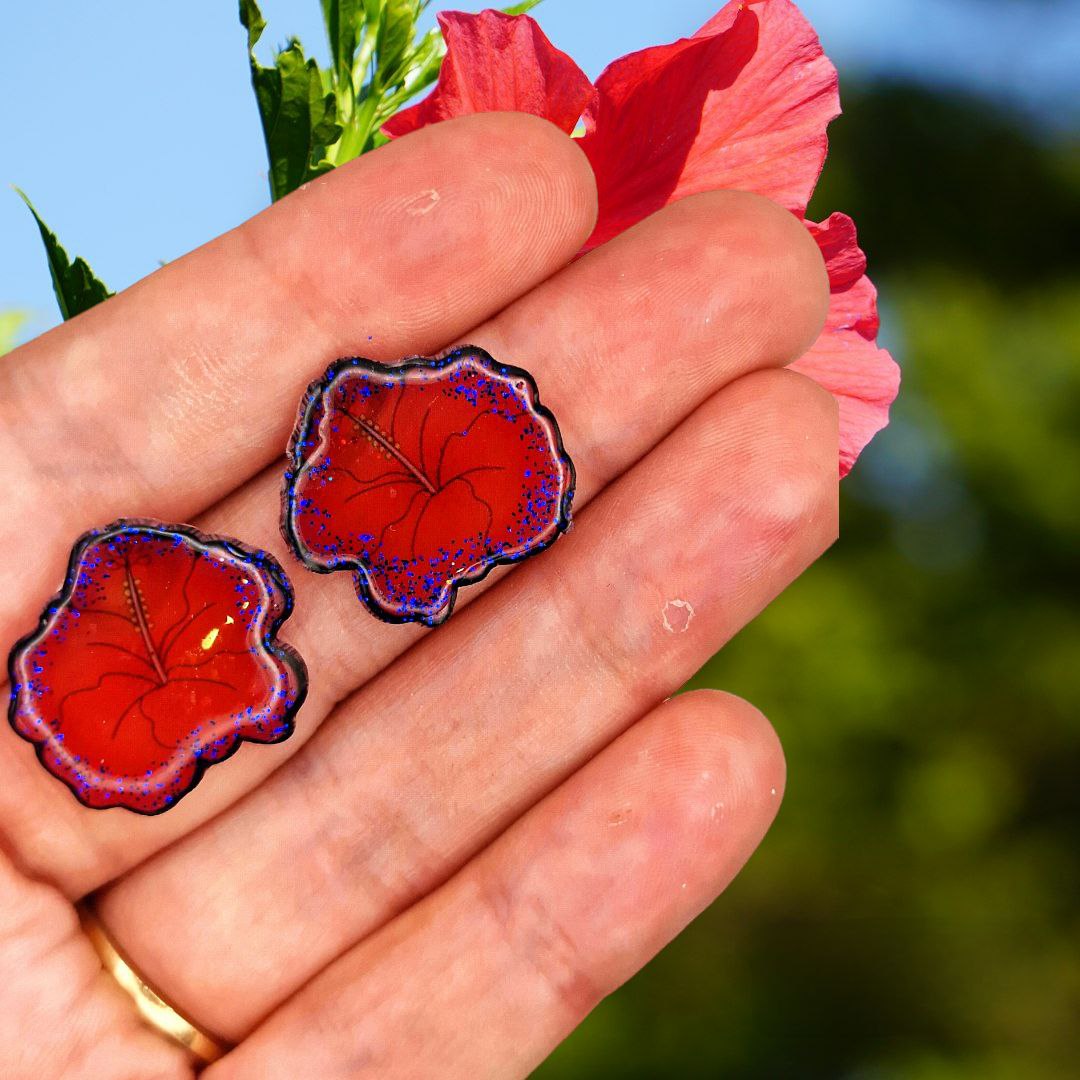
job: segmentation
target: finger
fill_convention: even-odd
[[[133,1077],[152,1077],[156,1080],[191,1080],[193,1074],[183,1048],[169,1044],[145,1027],[121,990],[103,971],[70,903],[52,887],[23,878],[0,850],[0,986],[4,987],[0,1015],[0,1075],[6,1080],[39,1080],[53,1076],[73,1080],[122,1080]]]
[[[631,465],[713,391],[749,370],[788,363],[816,336],[828,297],[819,250],[791,215],[755,196],[726,192],[685,199],[565,269],[469,336],[496,355],[533,370],[545,401],[554,408],[578,470],[577,510]],[[311,690],[293,737],[271,753],[240,753],[226,768],[209,771],[198,793],[162,817],[133,823],[122,815],[89,815],[43,774],[18,740],[0,738],[7,788],[0,788],[0,819],[29,869],[57,880],[74,896],[94,888],[232,803],[300,747],[336,703],[376,673],[425,633],[417,628],[387,627],[369,617],[342,580],[295,572],[297,607],[284,634],[307,658]],[[280,471],[274,468],[198,522],[209,531],[233,532],[278,554],[287,567],[297,565],[278,535]],[[481,589],[463,589],[458,604],[467,604]],[[454,620],[439,633],[451,633]]]
[[[250,221],[159,271],[118,296],[6,357],[0,371],[0,499],[5,509],[0,528],[0,640],[12,640],[37,616],[77,534],[119,516],[187,520],[281,455],[303,387],[335,357],[359,353],[383,360],[436,349],[545,278],[574,254],[594,220],[595,185],[585,158],[554,126],[520,114],[486,114],[451,122],[403,139],[313,182]]]
[[[726,887],[762,839],[778,808],[784,768],[778,741],[765,719],[745,703],[726,695],[702,692],[677,698],[657,708],[525,816],[448,883],[333,964],[208,1074],[215,1080],[309,1075],[347,1077],[521,1078],[528,1075],[599,1002],[638,970]]]
[[[103,917],[144,973],[211,1029],[236,1039],[328,961],[438,883],[641,715],[677,688],[832,541],[836,527],[836,409],[828,394],[792,372],[766,372],[745,377],[722,391],[580,516],[574,535],[456,616],[456,630],[432,636],[342,705],[302,752],[238,805],[111,887],[100,898]],[[234,962],[219,963],[226,946]]]

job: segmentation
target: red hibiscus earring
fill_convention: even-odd
[[[415,357],[390,366],[359,358],[339,360],[308,388],[290,444],[283,494],[282,532],[303,565],[318,573],[352,570],[357,597],[379,618],[394,623],[417,621],[433,627],[450,616],[459,587],[481,580],[496,565],[518,561],[549,547],[569,526],[575,474],[553,415],[541,405],[533,378],[526,371],[498,363],[480,348],[464,346],[439,359]]]
[[[120,806],[145,815],[168,810],[196,785],[207,768],[228,758],[243,741],[276,743],[288,738],[307,689],[306,667],[298,654],[275,637],[292,610],[292,588],[274,557],[230,539],[207,536],[190,527],[123,519],[82,536],[74,545],[63,590],[45,607],[38,628],[18,642],[10,654],[10,721],[17,734],[34,744],[42,764],[69,787],[81,803],[94,809]]]

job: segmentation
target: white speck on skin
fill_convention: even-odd
[[[405,203],[405,212],[412,216],[422,216],[432,211],[441,199],[436,189],[429,189],[420,193]]]
[[[777,794],[777,789],[774,787],[770,789],[770,795],[775,797]]]
[[[687,887],[688,882],[683,882],[681,885],[681,889],[685,890]]]
[[[710,810],[710,819],[714,820],[723,812],[723,802],[720,801],[713,804]]]
[[[663,628],[670,634],[684,633],[688,630],[696,612],[690,602],[682,599],[675,598],[666,601],[662,609]]]

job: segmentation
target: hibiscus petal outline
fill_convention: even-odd
[[[791,0],[732,0],[692,36],[632,53],[613,61],[597,79],[596,92],[584,112],[585,134],[580,142],[597,176],[600,215],[582,251],[593,249],[651,213],[692,193],[721,189],[748,190],[775,200],[802,219],[827,154],[827,124],[840,113],[837,73],[809,22]],[[837,398],[840,414],[839,473],[844,477],[874,433],[884,427],[899,385],[898,368],[889,353],[875,345],[877,319],[873,287],[860,269],[860,280],[842,286],[843,269],[826,252],[832,297],[825,329],[811,349],[791,366],[818,382]],[[485,49],[482,16],[455,13],[446,58],[456,83],[472,71],[489,83],[494,73],[510,71],[517,100],[478,98],[463,106],[459,87],[443,96],[440,82],[427,98],[383,126],[390,137],[479,108],[514,108],[542,115],[567,131],[565,117],[554,106],[538,109],[535,98],[547,85],[535,75],[555,62],[556,50],[538,29],[519,41],[531,43],[533,54],[522,48],[503,57]],[[754,127],[754,111],[764,104],[778,124]],[[740,127],[738,139],[726,144],[717,132],[726,125]],[[846,258],[865,266],[865,257],[852,241]],[[844,321],[853,304],[863,313],[858,326]],[[747,101],[741,120],[724,106]],[[762,170],[762,157],[781,164]],[[817,240],[820,226],[805,222]],[[526,14],[514,18],[532,23]],[[468,60],[458,65],[456,53]]]
[[[288,445],[288,465],[282,482],[281,532],[291,551],[306,568],[321,575],[351,570],[357,597],[374,616],[389,624],[419,623],[431,627],[441,625],[453,612],[460,588],[482,581],[495,567],[519,563],[544,551],[572,526],[571,507],[576,488],[576,469],[564,446],[559,425],[553,413],[542,403],[535,380],[526,369],[497,361],[481,347],[465,344],[433,357],[411,356],[389,365],[363,357],[343,357],[330,364],[323,375],[309,385],[300,405],[298,419]],[[522,384],[529,413],[543,424],[550,437],[562,474],[557,516],[547,537],[532,540],[523,550],[485,557],[473,570],[450,576],[442,587],[440,607],[430,615],[414,610],[406,612],[383,603],[370,581],[374,571],[360,552],[344,552],[329,558],[318,556],[304,540],[296,523],[299,506],[298,488],[306,463],[323,445],[321,427],[327,393],[342,373],[359,370],[380,379],[414,370],[437,373],[454,366],[463,360],[475,360],[476,366],[503,380]]]
[[[834,213],[822,223],[805,222],[823,255],[830,284],[830,299],[824,330],[803,356],[789,365],[830,392],[839,404],[839,477],[846,477],[869,440],[888,424],[889,407],[896,398],[900,383],[900,369],[888,352],[877,347],[876,340],[879,325],[876,290],[865,273],[866,257],[859,247],[854,222],[846,214]]]
[[[277,640],[278,631],[291,615],[294,607],[294,592],[284,568],[272,554],[228,536],[205,532],[186,524],[165,524],[150,518],[120,518],[107,525],[85,531],[72,546],[62,587],[44,606],[36,627],[16,642],[8,654],[9,699],[8,721],[18,737],[31,744],[42,767],[69,789],[80,804],[92,810],[124,809],[147,818],[169,811],[198,786],[208,769],[232,757],[246,741],[269,745],[286,741],[295,731],[295,718],[308,693],[307,664],[294,646]],[[20,679],[19,664],[48,634],[56,618],[69,607],[78,584],[78,575],[89,547],[125,533],[175,541],[179,538],[195,551],[195,560],[216,550],[256,572],[270,600],[259,641],[264,653],[283,667],[291,680],[292,698],[278,718],[273,738],[237,732],[221,737],[185,762],[189,748],[177,746],[177,772],[190,771],[182,784],[169,788],[160,805],[150,808],[133,801],[127,790],[122,790],[115,801],[90,802],[95,790],[93,783],[79,781],[76,774],[48,756],[57,743],[48,733],[38,737],[20,724],[26,689]],[[139,778],[132,777],[131,787],[134,792]]]
[[[669,203],[692,194],[719,189],[748,190],[767,197],[802,217],[822,169],[827,151],[826,127],[840,112],[837,73],[809,23],[789,0],[767,0],[760,4],[730,3],[693,36],[629,54],[612,62],[597,79],[598,100],[585,115],[586,134],[580,143],[598,177],[599,219],[585,249],[596,247]],[[641,132],[660,128],[662,138],[641,138]]]

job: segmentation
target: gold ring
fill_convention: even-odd
[[[111,939],[87,902],[82,902],[77,906],[82,927],[99,957],[104,968],[129,996],[145,1021],[155,1030],[170,1040],[186,1049],[200,1067],[208,1065],[224,1056],[230,1048],[227,1044],[211,1036],[187,1019],[136,972]]]

